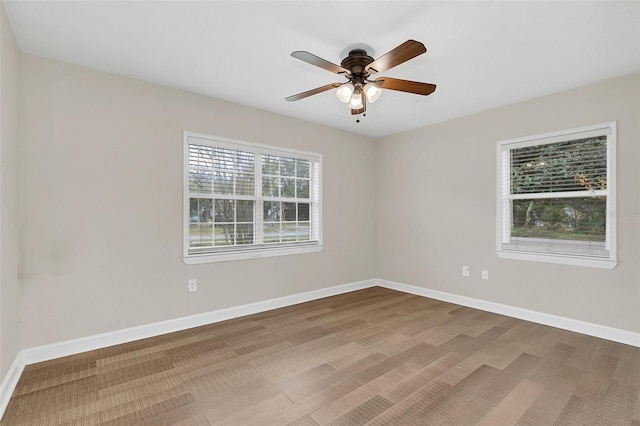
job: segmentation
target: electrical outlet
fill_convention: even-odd
[[[470,275],[470,267],[468,266],[463,266],[462,269],[462,275],[466,277],[469,277]]]
[[[483,280],[488,280],[489,278],[489,271],[487,270],[482,270],[482,275],[481,275]]]
[[[188,290],[189,292],[193,292],[197,291],[197,279],[189,279],[188,284]]]

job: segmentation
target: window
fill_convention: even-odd
[[[199,263],[301,253],[321,250],[321,207],[320,203],[321,165],[321,155],[230,140],[185,132],[184,137],[184,257],[185,263]]]
[[[615,188],[615,164],[616,122],[606,124],[498,142],[498,197],[497,252],[499,257],[505,258],[608,268],[616,267],[616,219]]]

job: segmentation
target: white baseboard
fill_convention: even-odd
[[[382,287],[430,298],[504,315],[537,323],[551,326],[634,346],[640,347],[640,333],[615,328],[559,316],[487,301],[406,284],[399,283],[382,279],[377,279],[377,284]]]
[[[3,414],[25,366],[31,364],[133,341],[222,321],[306,302],[366,288],[376,286],[376,279],[370,279],[292,295],[185,317],[109,332],[26,349],[22,350],[16,357],[6,376],[0,385],[0,420]]]
[[[22,352],[19,352],[13,362],[4,378],[0,384],[0,420],[1,420],[5,410],[22,373],[24,369],[25,364],[22,358]]]

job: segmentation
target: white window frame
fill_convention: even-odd
[[[497,225],[496,229],[497,243],[497,254],[499,258],[529,261],[612,269],[617,266],[616,221],[616,144],[617,140],[616,133],[617,122],[613,121],[607,123],[500,141],[497,144]],[[588,137],[601,136],[607,135],[607,187],[606,194],[601,194],[607,196],[605,245],[609,252],[608,258],[587,256],[576,254],[568,254],[545,253],[507,248],[507,241],[511,239],[511,203],[513,199],[511,193],[511,170],[510,157],[506,154],[512,149],[568,141]],[[586,190],[576,193],[582,196],[590,192]],[[527,194],[527,198],[535,198],[535,194]],[[503,166],[508,161],[508,173]]]
[[[192,132],[184,130],[183,135],[183,260],[185,264],[197,264],[299,254],[317,252],[322,250],[322,155],[315,153],[242,141]],[[313,240],[308,242],[286,243],[263,245],[232,246],[229,250],[221,249],[205,253],[189,253],[190,200],[189,181],[189,147],[191,143],[206,145],[224,147],[249,151],[259,155],[266,154],[309,160],[317,165],[317,171],[311,179],[316,181],[310,184],[310,197],[314,205],[310,210],[311,231]],[[250,198],[255,200],[256,205],[265,201],[262,195],[262,188],[256,180],[254,197],[241,196],[241,198]],[[254,233],[258,229],[262,229],[263,219],[261,215],[256,214],[257,206],[254,212]],[[261,164],[256,160],[256,176],[261,173]],[[312,193],[316,187],[316,194]]]

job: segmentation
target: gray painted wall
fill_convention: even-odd
[[[5,13],[4,5],[0,3],[0,167],[0,337],[0,382],[5,375],[20,349],[19,320],[20,314],[19,291],[19,195],[18,191],[19,165],[19,136],[18,115],[19,93],[19,56],[11,27]]]

